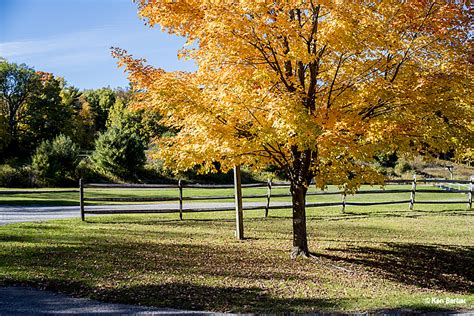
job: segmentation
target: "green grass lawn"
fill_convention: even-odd
[[[317,258],[292,260],[288,256],[291,245],[291,210],[272,210],[269,218],[262,218],[263,211],[245,211],[245,241],[237,241],[234,236],[234,212],[186,214],[184,221],[176,220],[176,214],[89,217],[86,223],[78,219],[8,225],[0,227],[0,284],[24,284],[107,301],[214,311],[266,312],[358,311],[398,308],[407,308],[421,310],[457,310],[474,308],[473,288],[474,284],[474,240],[472,211],[466,209],[464,205],[421,205],[410,213],[407,204],[383,207],[348,207],[346,214],[342,214],[339,207],[308,209],[308,230],[311,249]]]

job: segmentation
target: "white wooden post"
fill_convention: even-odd
[[[472,207],[473,190],[473,188],[474,176],[471,176],[470,179],[469,187],[469,191],[468,206],[470,210]]]
[[[453,174],[454,166],[447,166],[446,168],[448,171],[450,175],[450,180],[453,180]]]
[[[182,180],[180,180],[178,181],[179,195],[179,217],[181,221],[183,218],[183,187]]]
[[[345,189],[342,195],[342,211],[344,214],[346,205],[346,200],[347,194]]]
[[[237,239],[242,240],[244,239],[243,216],[242,208],[243,210],[242,201],[241,176],[240,167],[241,166],[235,166],[234,169],[234,188],[235,196],[234,194],[235,199],[236,219],[236,235]]]

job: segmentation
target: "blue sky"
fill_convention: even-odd
[[[130,0],[0,0],[0,55],[11,62],[24,63],[38,70],[50,72],[65,78],[68,83],[81,89],[96,88],[107,86],[114,87],[127,87],[128,82],[122,69],[117,68],[116,62],[110,55],[110,46],[123,48],[136,57],[146,58],[151,65],[162,68],[168,71],[179,70],[192,71],[197,68],[192,61],[177,61],[177,51],[184,45],[185,39],[163,33],[159,28],[148,28],[137,16],[137,6]]]

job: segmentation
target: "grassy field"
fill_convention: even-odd
[[[406,204],[383,207],[349,207],[344,215],[339,207],[308,209],[308,230],[311,248],[317,258],[292,260],[288,257],[291,244],[291,210],[272,210],[269,218],[262,218],[263,211],[245,211],[245,241],[235,241],[233,212],[186,214],[184,222],[176,220],[176,214],[89,217],[87,222],[68,220],[8,225],[0,227],[0,284],[24,284],[107,301],[214,311],[266,312],[358,311],[405,308],[420,310],[458,310],[474,308],[473,285],[474,252],[473,213],[463,205],[419,205],[411,213]],[[428,195],[424,198],[467,199],[465,195],[452,194]],[[318,202],[327,199],[340,200],[339,196],[309,198]],[[368,195],[351,198],[369,200]],[[207,192],[189,192],[201,196]],[[391,199],[399,199],[398,195],[389,195]],[[373,194],[370,200],[382,198]],[[61,200],[70,200],[66,195]]]

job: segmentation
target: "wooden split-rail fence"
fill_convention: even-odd
[[[201,212],[231,211],[237,209],[233,206],[222,206],[199,208],[193,208],[193,204],[188,202],[185,208],[185,202],[204,201],[234,200],[236,195],[184,196],[183,191],[187,189],[234,189],[235,185],[211,185],[189,184],[180,181],[176,184],[108,184],[86,183],[81,179],[79,189],[66,189],[54,190],[49,189],[31,190],[0,190],[0,195],[31,194],[79,193],[80,197],[79,201],[82,221],[87,214],[91,214],[178,213],[180,219],[183,219],[183,213]],[[338,206],[344,211],[347,206],[369,206],[399,204],[407,204],[411,210],[415,204],[467,204],[468,209],[472,209],[473,185],[473,176],[468,180],[420,179],[406,180],[390,180],[385,182],[387,188],[378,190],[358,190],[355,195],[380,194],[407,194],[407,198],[393,201],[347,201],[347,191],[308,191],[307,196],[341,195],[341,199],[336,202],[307,202],[306,208]],[[289,188],[289,183],[273,183],[269,180],[267,183],[241,184],[242,188],[266,188],[266,194],[243,195],[243,200],[262,199],[266,201],[258,205],[243,205],[242,210],[264,210],[265,217],[269,215],[269,210],[292,208],[291,203],[279,203],[271,206],[271,200],[275,198],[290,197],[289,189],[287,193],[275,193],[275,188]],[[174,196],[167,196],[145,197],[88,197],[86,191],[90,188],[115,189],[121,188],[126,189],[150,189],[154,190],[177,189],[178,194]],[[161,207],[140,209],[136,207],[131,208],[126,205],[119,209],[103,205],[103,207],[88,207],[87,202],[149,203],[156,202],[177,202],[177,206],[166,208]],[[418,199],[419,196],[426,193],[461,193],[467,195],[467,199],[449,200],[428,200]],[[411,185],[411,189],[392,189],[388,188],[390,184]],[[418,189],[417,184],[431,184],[434,189]]]
[[[207,196],[183,196],[184,189],[233,189],[235,185],[211,185],[189,184],[180,181],[176,184],[112,184],[84,183],[81,178],[79,187],[80,199],[81,220],[85,220],[86,214],[135,214],[158,213],[179,213],[179,219],[183,219],[183,213],[227,211],[235,210],[235,206],[221,206],[201,208],[193,208],[193,204],[189,202],[188,207],[184,207],[184,201],[207,201],[230,200],[235,199],[235,195]],[[343,212],[347,206],[373,206],[380,205],[407,204],[412,211],[415,204],[467,204],[468,209],[472,208],[473,184],[473,177],[468,180],[416,179],[415,176],[413,180],[390,180],[385,182],[386,185],[395,184],[404,185],[411,184],[411,189],[396,189],[362,190],[357,191],[355,195],[366,194],[394,194],[407,193],[407,199],[391,201],[362,202],[347,201],[347,191],[325,191],[307,192],[307,196],[341,195],[341,200],[337,202],[306,203],[306,208],[340,206]],[[272,198],[289,197],[291,193],[272,193],[272,189],[279,187],[289,188],[289,183],[273,183],[269,180],[267,183],[241,184],[242,188],[267,188],[266,194],[245,195],[242,199],[266,199],[266,202],[258,205],[242,205],[242,200],[236,202],[236,206],[238,202],[243,210],[263,210],[266,218],[270,210],[279,209],[287,209],[292,207],[291,203],[274,205],[270,203]],[[86,192],[88,188],[101,189],[154,189],[158,190],[169,189],[178,189],[178,196],[134,197],[87,197]],[[164,207],[146,208],[141,209],[136,207],[111,208],[90,208],[86,207],[86,202],[128,202],[132,203],[169,202],[177,202],[177,206],[168,208]],[[416,196],[423,193],[462,193],[467,195],[467,200],[417,200]],[[446,184],[453,184],[467,186],[466,190],[453,189],[449,190],[444,189]],[[438,186],[438,189],[427,189],[417,190],[417,184],[421,183]]]

